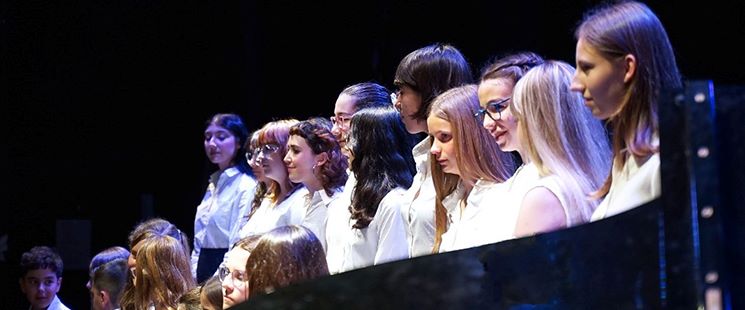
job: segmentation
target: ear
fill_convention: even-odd
[[[628,54],[623,57],[624,73],[624,83],[628,83],[632,80],[635,75],[637,66],[637,61],[634,55],[632,54]]]
[[[110,293],[109,295],[108,291],[102,290],[98,292],[99,297],[103,306],[110,303]]]
[[[319,166],[323,165],[324,164],[328,161],[328,153],[324,152],[323,153],[317,154],[315,157],[316,165]]]

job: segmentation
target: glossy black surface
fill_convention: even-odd
[[[433,255],[376,266],[319,279],[279,290],[272,294],[252,299],[235,309],[308,309],[331,308],[376,309],[519,309],[604,307],[633,308],[659,308],[660,302],[658,256],[658,223],[659,203],[655,202],[624,214],[601,221],[553,233],[503,242],[454,252]]]

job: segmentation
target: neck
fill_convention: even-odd
[[[302,184],[307,188],[310,193],[314,193],[315,192],[324,189],[320,180],[314,176],[313,179],[306,183]]]
[[[525,154],[524,150],[520,149],[515,150],[517,151],[523,163],[523,164],[527,164],[531,162],[530,157]]]

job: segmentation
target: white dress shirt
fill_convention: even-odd
[[[489,181],[478,180],[466,198],[465,208],[461,208],[465,188],[461,181],[453,192],[443,200],[443,204],[447,211],[448,227],[442,238],[439,252],[451,251],[478,246],[495,242],[498,238],[499,225],[504,223],[497,223],[501,216],[517,219],[511,212],[498,212],[498,208],[502,207],[502,198],[506,192],[504,183],[497,183]]]
[[[276,205],[268,199],[263,199],[259,207],[244,226],[241,228],[235,241],[236,242],[242,238],[252,235],[265,233],[277,227],[289,225],[301,225],[306,213],[305,203],[304,199],[308,191],[304,186],[295,191],[282,201]]]
[[[227,249],[231,245],[230,236],[238,231],[245,222],[255,192],[256,182],[253,178],[233,166],[223,171],[217,171],[210,176],[209,184],[204,197],[197,208],[194,224],[194,234],[193,249],[191,257],[191,270],[195,278],[199,255],[202,248],[217,249]]]
[[[339,270],[342,272],[401,259],[408,258],[408,249],[404,224],[402,217],[400,213],[405,189],[401,188],[394,188],[380,202],[376,213],[368,227],[361,229],[352,228],[354,221],[349,220],[345,231],[341,232],[344,244],[340,259],[342,266]],[[337,261],[333,256],[331,261]]]
[[[412,149],[412,153],[416,164],[416,168],[417,172],[413,179],[412,186],[407,190],[404,200],[407,202],[403,204],[402,215],[406,224],[406,234],[409,251],[409,257],[414,257],[431,254],[434,245],[435,233],[435,199],[436,195],[431,172],[430,162],[429,158],[431,145],[429,138],[425,138]]]
[[[301,225],[311,230],[320,241],[325,251],[327,251],[326,231],[328,210],[331,204],[342,196],[341,187],[336,191],[334,191],[332,196],[328,196],[325,190],[322,189],[313,193],[307,193],[305,198],[306,206],[306,210],[304,218],[302,221]]]
[[[639,206],[661,196],[660,160],[659,153],[655,153],[645,161],[640,163],[632,156],[628,157],[623,167],[617,167],[614,161],[612,172],[612,182],[608,193],[594,212],[590,221],[595,221],[609,217]]]

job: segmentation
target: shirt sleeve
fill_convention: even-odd
[[[408,258],[408,247],[407,243],[406,230],[401,213],[401,209],[404,202],[403,195],[403,190],[393,189],[381,202],[375,216],[378,238],[378,242],[374,260],[374,265],[396,260]]]

